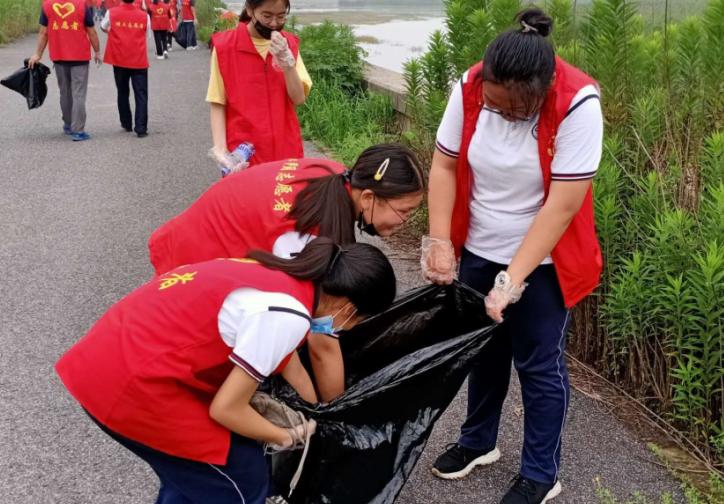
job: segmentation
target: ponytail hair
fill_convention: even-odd
[[[247,8],[255,9],[259,7],[268,0],[246,0],[241,12],[239,19],[240,23],[247,23],[251,21],[251,17],[247,14]],[[287,13],[289,13],[291,8],[290,0],[286,0],[287,8]]]
[[[359,156],[352,169],[342,174],[335,174],[332,169],[321,164],[310,165],[327,169],[331,175],[310,180],[305,188],[300,191],[289,214],[289,218],[296,221],[296,231],[303,235],[318,228],[319,235],[328,237],[341,244],[354,243],[355,237],[353,225],[355,218],[355,208],[347,188],[348,183],[352,188],[362,190],[369,189],[381,198],[392,199],[424,192],[426,186],[424,172],[417,157],[410,149],[398,144],[379,144],[368,148]],[[381,173],[382,167],[386,164],[387,168]]]
[[[310,241],[301,252],[291,259],[280,258],[270,253],[258,250],[252,251],[248,256],[268,268],[280,271],[300,280],[312,281],[328,295],[348,298],[361,315],[374,315],[388,308],[394,300],[396,293],[396,278],[393,268],[386,256],[377,248],[368,244],[356,243],[340,246],[328,238],[320,237]]]
[[[485,52],[483,69],[481,75],[483,80],[516,87],[523,98],[535,100],[545,96],[552,81],[555,68],[555,52],[548,38],[553,28],[553,21],[544,11],[536,7],[529,7],[518,13],[515,20],[519,27],[505,32],[496,37]]]

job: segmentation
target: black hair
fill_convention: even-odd
[[[257,250],[251,252],[248,256],[268,268],[283,272],[297,279],[311,281],[325,293],[332,296],[347,297],[361,315],[374,315],[384,310],[392,304],[396,294],[396,278],[393,268],[386,256],[377,248],[369,244],[355,243],[342,246],[338,245],[330,238],[318,237],[307,244],[301,252],[291,259],[280,258],[268,252]]]
[[[251,17],[247,14],[247,8],[255,9],[259,7],[264,3],[271,0],[246,0],[245,4],[241,11],[240,17],[239,18],[240,22],[245,23],[251,21]],[[291,7],[290,0],[286,0],[287,8],[287,15],[290,11]]]
[[[425,176],[417,157],[410,149],[398,144],[379,144],[368,148],[360,155],[351,170],[342,174],[334,174],[332,169],[323,165],[314,165],[328,169],[330,175],[311,180],[305,188],[300,191],[289,214],[289,218],[295,220],[297,233],[305,234],[315,230],[321,236],[326,236],[341,244],[353,243],[355,239],[353,225],[355,218],[355,208],[346,186],[348,180],[352,188],[363,190],[367,188],[383,199],[393,199],[409,194],[422,193],[425,189]],[[389,159],[389,164],[380,181],[374,179],[381,166]]]
[[[555,52],[547,37],[552,32],[553,21],[544,11],[536,7],[529,7],[518,13],[515,20],[520,27],[505,32],[497,36],[485,51],[483,69],[480,76],[483,80],[515,87],[523,99],[537,100],[545,95],[551,83],[555,69]]]

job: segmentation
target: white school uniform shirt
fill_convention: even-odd
[[[299,253],[308,243],[317,237],[317,236],[310,234],[301,234],[296,231],[289,231],[279,236],[275,241],[272,250],[272,252],[275,256],[287,259],[291,258],[295,254]]]
[[[471,218],[465,247],[475,255],[496,263],[508,265],[512,260],[544,202],[544,187],[537,142],[538,114],[527,121],[508,122],[498,113],[484,107],[479,116],[468,152],[468,157],[473,180],[470,207]],[[555,154],[551,165],[552,180],[583,180],[592,178],[596,173],[602,154],[603,121],[598,89],[590,84],[581,89],[573,99],[567,116],[560,125],[555,141]],[[463,105],[462,82],[467,82],[468,71],[454,87],[437,134],[436,146],[444,154],[457,158],[461,147],[463,122]],[[552,264],[552,258],[546,257],[541,264]]]
[[[267,292],[252,288],[241,288],[233,291],[226,297],[218,315],[218,329],[224,343],[232,349],[229,359],[256,380],[261,382],[275,371],[286,357],[292,353],[303,341],[310,327],[311,317],[305,306],[291,295],[275,292]]]

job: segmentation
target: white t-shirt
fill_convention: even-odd
[[[266,292],[251,288],[240,288],[230,293],[226,298],[218,315],[218,328],[224,343],[232,349],[229,359],[256,380],[261,382],[276,370],[285,358],[291,354],[302,342],[310,327],[311,317],[304,305],[290,295],[276,292]]]
[[[471,219],[465,247],[474,254],[491,261],[505,265],[510,263],[544,202],[544,189],[537,142],[538,114],[528,121],[507,121],[498,113],[483,107],[467,154],[474,179],[470,203]],[[590,85],[581,89],[574,98],[567,116],[560,125],[555,142],[555,154],[551,165],[552,180],[586,180],[594,176],[601,158],[603,131],[603,119],[597,87]],[[467,71],[460,82],[455,85],[437,133],[437,149],[448,156],[458,157],[462,139],[463,113],[462,82],[468,78]],[[553,262],[549,256],[542,264]]]
[[[291,258],[293,254],[300,252],[311,241],[317,237],[315,235],[307,234],[300,234],[295,231],[289,231],[279,236],[275,241],[272,250],[272,252],[275,256],[287,259]]]

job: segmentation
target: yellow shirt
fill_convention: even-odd
[[[207,102],[226,105],[226,95],[223,78],[220,72],[216,50],[214,49],[211,56],[210,71],[210,76],[206,99]],[[300,53],[296,60],[296,70],[303,84],[305,96],[308,96],[312,86],[312,81],[303,61]],[[270,40],[255,38],[250,38],[262,59],[266,59],[271,42]]]

